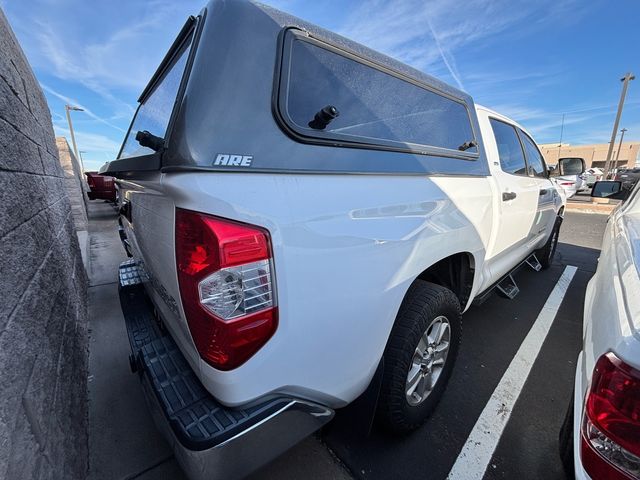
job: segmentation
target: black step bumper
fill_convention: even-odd
[[[323,406],[290,397],[269,398],[245,408],[229,408],[222,405],[205,390],[169,334],[161,329],[153,314],[153,309],[141,282],[140,273],[132,260],[120,265],[120,299],[132,352],[132,368],[139,373],[149,406],[157,425],[171,445],[180,464],[191,480],[241,478],[274,458],[328,422],[333,416],[333,411]]]

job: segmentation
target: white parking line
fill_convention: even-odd
[[[477,421],[448,476],[448,480],[481,480],[487,468],[522,389],[557,313],[577,268],[573,266],[567,266],[547,300],[536,320],[492,395]]]

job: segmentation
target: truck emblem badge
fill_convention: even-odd
[[[213,164],[215,166],[229,166],[246,167],[250,167],[252,163],[253,157],[252,155],[221,154],[217,154],[216,158]]]

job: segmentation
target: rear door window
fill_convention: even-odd
[[[280,93],[280,109],[286,123],[296,132],[307,137],[381,146],[402,151],[408,150],[423,153],[430,148],[453,150],[456,155],[477,155],[477,148],[468,110],[463,102],[426,87],[415,83],[348,53],[316,41],[296,37],[290,45],[288,63],[283,70],[282,82],[284,86]],[[328,122],[313,122],[324,107],[334,107],[338,115]]]
[[[528,168],[529,175],[533,176],[546,178],[545,165],[544,160],[534,141],[525,133],[521,130],[518,130],[524,146]]]
[[[497,146],[500,163],[502,170],[507,173],[521,175],[527,175],[527,168],[524,153],[517,132],[513,126],[499,120],[492,118],[490,120]]]
[[[164,138],[166,133],[188,58],[193,36],[193,31],[184,41],[165,71],[152,90],[140,105],[135,116],[122,148],[119,158],[125,158],[153,154],[154,150],[150,148],[141,146],[135,138],[138,131],[147,131],[158,138]]]

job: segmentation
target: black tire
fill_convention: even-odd
[[[560,229],[562,222],[562,217],[558,216],[556,219],[553,229],[545,245],[535,252],[537,258],[541,265],[543,270],[548,269],[552,264],[556,252]]]
[[[384,371],[376,415],[378,422],[385,430],[396,433],[404,433],[416,429],[430,416],[442,396],[456,360],[462,332],[460,302],[451,290],[426,281],[416,280],[408,291],[398,314],[384,353]],[[437,322],[446,323],[448,320],[449,332],[448,352],[430,393],[426,393],[423,399],[410,398],[418,405],[411,405],[406,394],[407,380],[410,368],[415,368],[413,361],[421,338],[429,332]],[[437,371],[433,359],[430,366],[423,367]]]
[[[574,405],[574,400],[572,395],[559,435],[559,453],[565,473],[568,479],[572,479],[575,477],[575,473],[573,453],[573,427]]]

